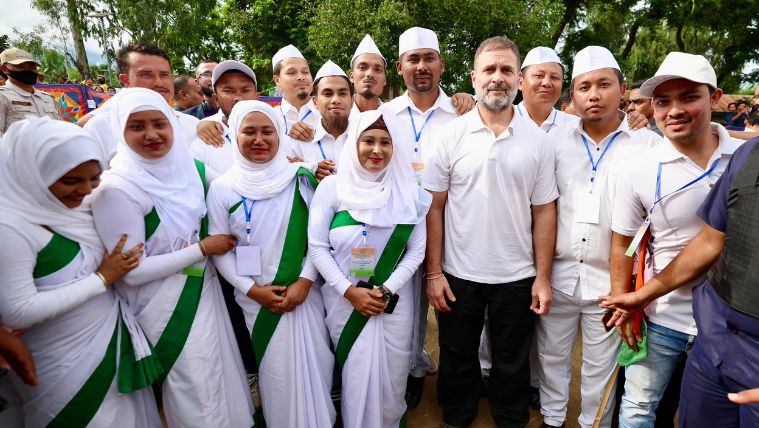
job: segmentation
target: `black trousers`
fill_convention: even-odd
[[[445,423],[457,426],[467,426],[476,418],[482,385],[478,351],[486,310],[488,315],[492,353],[492,364],[489,383],[489,395],[492,417],[498,427],[524,427],[529,420],[529,352],[534,331],[535,315],[529,308],[531,303],[531,288],[534,278],[529,278],[510,283],[494,284],[483,284],[445,275],[457,302],[448,301],[451,312],[438,312],[440,359],[438,379],[438,401],[443,410]]]

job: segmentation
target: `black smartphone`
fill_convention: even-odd
[[[392,296],[387,303],[387,304],[383,312],[386,314],[392,314],[399,300],[399,296],[397,293],[392,295]]]

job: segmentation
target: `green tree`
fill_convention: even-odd
[[[40,62],[40,72],[44,74],[47,82],[55,82],[61,77],[67,76],[67,58],[57,50],[52,48],[41,36],[45,31],[44,26],[38,25],[28,32],[22,32],[14,28],[14,38],[11,44],[32,54]]]

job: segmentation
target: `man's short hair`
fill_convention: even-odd
[[[276,63],[273,68],[273,75],[277,75],[278,76],[280,74],[282,66],[282,61],[280,61]]]
[[[639,80],[632,83],[629,89],[631,90],[635,89],[639,89],[645,82],[645,80]]]
[[[559,100],[559,108],[561,104],[565,104],[569,105],[572,102],[569,89],[566,89],[562,91],[561,96]]]
[[[186,90],[187,86],[194,82],[194,77],[186,75],[182,75],[174,78],[174,90],[175,96],[182,90]]]
[[[122,47],[117,51],[116,56],[118,71],[121,74],[128,74],[129,68],[129,54],[134,52],[135,53],[158,56],[166,59],[171,68],[171,61],[169,56],[162,50],[156,46],[148,44],[137,43],[133,43]]]
[[[352,97],[354,93],[354,89],[353,86],[351,82],[347,77],[339,75],[340,76],[327,76],[321,77],[313,82],[313,87],[311,96],[315,96],[318,92],[318,85],[324,77],[340,77],[346,80],[350,93]]]
[[[475,53],[474,61],[475,65],[479,56],[483,53],[488,51],[503,50],[511,50],[514,54],[517,60],[517,70],[521,69],[520,55],[518,46],[511,40],[503,36],[495,36],[485,40],[480,44]]]

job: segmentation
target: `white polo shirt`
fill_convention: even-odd
[[[712,123],[712,132],[719,137],[719,145],[707,164],[707,169],[703,169],[677,150],[667,138],[657,147],[637,159],[618,176],[612,216],[612,231],[627,236],[634,236],[655,200],[658,167],[661,163],[660,193],[663,198],[654,208],[651,218],[653,261],[653,271],[656,275],[669,264],[674,258],[702,229],[703,223],[696,212],[714,184],[724,171],[733,153],[743,141],[730,137],[722,126]],[[692,288],[704,280],[700,277],[689,284],[661,297],[649,305],[645,311],[651,321],[662,326],[692,335],[697,333],[692,310]],[[717,161],[717,165],[708,175],[685,189],[677,190],[705,173]]]
[[[568,114],[554,108],[553,107],[551,112],[543,123],[538,127],[547,133],[556,128],[566,123],[577,124],[580,120],[578,116]],[[530,117],[524,104],[524,100],[515,106],[516,110],[519,115],[528,119],[537,126],[533,120]]]
[[[450,97],[445,94],[442,89],[439,89],[438,97],[432,107],[423,112],[417,108],[407,91],[402,95],[382,105],[379,110],[384,114],[395,116],[402,136],[402,141],[408,148],[412,162],[422,164],[426,161],[429,144],[440,131],[450,122],[458,117]]]
[[[293,125],[298,122],[304,122],[315,129],[321,121],[321,116],[312,99],[311,99],[299,110],[291,104],[283,97],[280,106],[275,108],[278,112],[280,116],[283,129],[285,134],[288,135]]]
[[[534,263],[531,206],[547,204],[558,197],[554,172],[554,153],[548,141],[547,135],[515,112],[512,120],[507,129],[498,137],[482,121],[477,107],[448,124],[430,145],[423,177],[424,187],[431,191],[448,192],[445,215],[442,269],[457,277],[481,283],[507,283],[527,278],[536,274]]]
[[[305,142],[290,138],[289,140],[292,147],[293,154],[301,158],[304,162],[311,163],[317,163],[328,159],[334,161],[337,166],[343,145],[347,139],[347,130],[337,138],[328,133],[322,124],[320,119],[315,130],[314,139],[309,142]]]
[[[224,115],[220,108],[217,113],[201,120],[202,121],[212,121],[218,123],[222,126],[223,132],[224,145],[220,147],[211,146],[205,143],[199,138],[195,139],[191,145],[190,150],[194,158],[201,161],[209,168],[215,171],[218,175],[222,175],[234,165],[234,155],[235,147],[233,146],[228,127],[224,122]]]
[[[584,300],[594,300],[610,291],[609,260],[611,233],[611,214],[614,197],[614,186],[609,184],[609,172],[624,168],[629,161],[660,143],[662,138],[647,129],[631,131],[625,116],[617,129],[599,142],[595,142],[583,129],[582,122],[569,123],[556,127],[548,135],[555,152],[556,166],[556,179],[559,192],[557,224],[557,236],[551,283],[554,289],[570,296],[574,295],[576,287],[580,287],[579,297]],[[596,163],[596,176],[591,184],[592,165]],[[588,152],[589,150],[593,159],[592,164]]]

